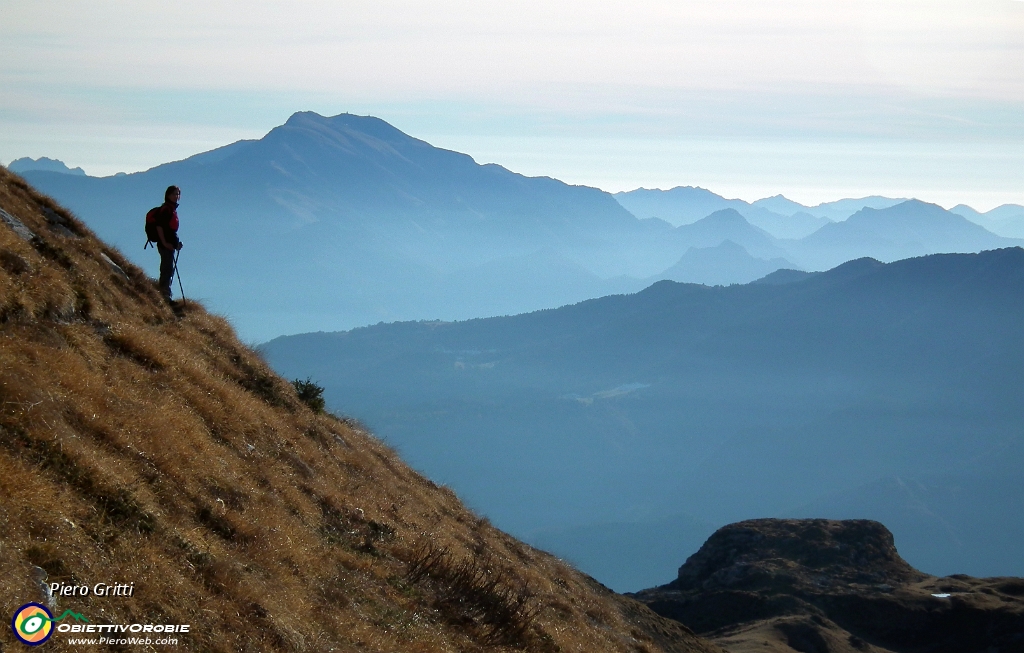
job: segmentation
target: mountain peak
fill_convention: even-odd
[[[284,124],[289,125],[299,124],[308,121],[322,121],[326,119],[324,116],[312,111],[297,111],[288,118]]]
[[[743,225],[752,226],[745,217],[733,208],[726,208],[714,212],[693,224],[720,225]]]
[[[755,206],[759,207],[787,216],[791,216],[799,212],[808,212],[808,207],[793,201],[781,194],[778,194],[773,196],[757,200],[752,203]]]
[[[328,130],[339,133],[353,132],[367,135],[392,144],[402,141],[407,142],[425,143],[401,131],[383,119],[372,116],[364,116],[348,113],[343,113],[333,116],[324,116],[312,111],[303,111],[292,114],[282,127],[287,128],[311,128],[315,130]]]
[[[703,232],[720,234],[724,237],[732,239],[750,249],[750,242],[747,238],[754,238],[761,244],[772,243],[775,239],[765,230],[750,223],[747,218],[734,208],[727,208],[718,210],[691,224],[675,228],[680,232]]]
[[[81,167],[71,168],[62,161],[58,159],[51,159],[47,157],[41,157],[38,159],[32,159],[28,157],[23,157],[13,161],[6,167],[10,170],[19,174],[26,171],[35,170],[82,176],[87,175]]]
[[[826,276],[831,279],[844,279],[858,277],[875,271],[885,266],[887,264],[870,257],[863,257],[847,261],[821,274]]]
[[[908,216],[919,217],[947,215],[952,215],[939,205],[916,199],[910,199],[889,207],[880,208],[864,207],[849,217],[848,222],[854,224],[866,218],[877,218],[897,220],[905,220]]]

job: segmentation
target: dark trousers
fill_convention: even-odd
[[[171,286],[174,270],[174,261],[175,249],[167,249],[158,244],[157,249],[161,257],[160,268],[159,288],[162,294],[169,298],[171,295]]]

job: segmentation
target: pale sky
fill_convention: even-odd
[[[1005,202],[1024,203],[1024,3],[1017,0],[812,0],[448,1],[354,1],[298,0],[126,2],[62,0],[0,1],[0,163],[23,156],[59,158],[96,176],[143,169],[244,138],[258,138],[298,110],[377,115],[414,136],[526,174],[550,176],[611,191],[693,184],[749,200],[780,193],[806,203],[874,193],[922,198],[949,206],[962,201],[983,210]]]

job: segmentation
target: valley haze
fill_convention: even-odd
[[[895,533],[900,550],[914,566],[933,574],[1024,575],[1024,538],[1020,401],[1024,363],[1019,332],[1024,304],[1024,251],[1018,247],[972,254],[930,255],[886,264],[864,257],[820,274],[773,274],[758,283],[718,287],[662,281],[637,294],[607,297],[531,314],[456,322],[410,322],[274,339],[261,350],[284,375],[321,379],[329,403],[363,419],[421,470],[450,485],[506,529],[568,557],[613,588],[634,590],[657,583],[718,526],[741,519],[768,516],[863,517],[881,520]]]

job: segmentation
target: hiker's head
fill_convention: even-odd
[[[180,197],[180,189],[176,186],[171,185],[167,188],[165,192],[165,202],[177,202]]]

